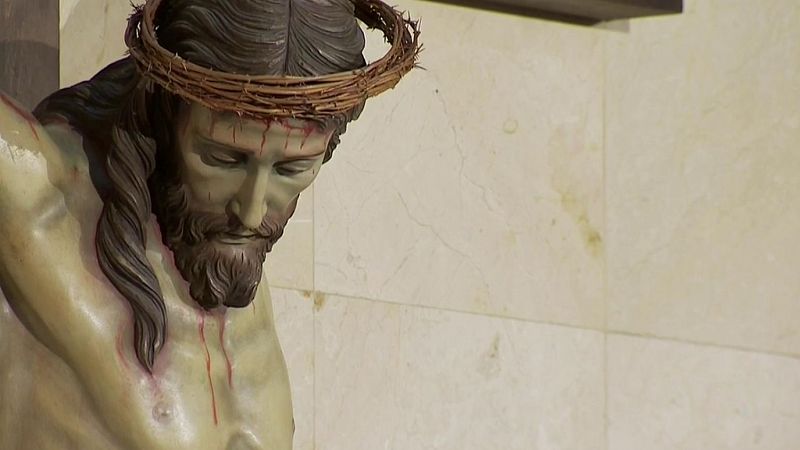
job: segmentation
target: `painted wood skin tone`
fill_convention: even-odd
[[[162,243],[155,217],[148,228],[147,257],[159,279],[168,313],[167,340],[150,375],[138,362],[133,351],[132,319],[128,304],[102,274],[95,256],[94,231],[103,204],[91,183],[81,137],[64,124],[41,126],[32,116],[5,96],[0,105],[0,284],[5,295],[0,304],[0,409],[0,449],[168,449],[291,450],[293,429],[291,398],[285,362],[275,331],[267,282],[264,277],[250,307],[203,310],[189,296],[187,285],[173,265],[171,253]],[[287,158],[305,157],[310,172],[298,181],[250,182],[250,170],[228,180],[230,192],[253,201],[252,206],[242,205],[239,214],[254,214],[253,208],[292,198],[311,183],[319,168],[329,135],[304,133],[296,124],[283,128],[216,115],[193,105],[182,133],[191,133],[210,125],[217,134],[238,130],[237,145],[245,151],[263,150],[254,164],[267,169]]]

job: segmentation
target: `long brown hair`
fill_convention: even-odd
[[[95,241],[99,264],[105,275],[131,306],[134,320],[134,347],[138,360],[146,370],[151,371],[156,357],[164,343],[167,323],[166,308],[157,278],[145,255],[147,226],[153,208],[149,183],[158,164],[169,159],[160,154],[170,149],[175,116],[181,101],[140,75],[128,57],[108,66],[90,80],[56,92],[39,104],[34,113],[41,122],[64,119],[83,135],[93,182],[104,203],[97,227]],[[366,64],[363,57],[364,36],[353,15],[353,4],[348,0],[332,0],[324,4],[311,0],[171,0],[159,9],[156,20],[160,45],[197,64],[233,73],[311,76],[355,69]],[[325,160],[329,158],[349,120],[356,118],[360,110],[348,115],[332,119],[337,130],[329,145]]]

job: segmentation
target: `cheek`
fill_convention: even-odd
[[[295,184],[295,188],[298,190],[298,194],[303,190],[307,188],[311,185],[318,175],[322,165],[322,161],[320,158],[314,165],[311,169],[305,172],[299,176],[294,180]]]
[[[321,159],[314,164],[312,168],[296,177],[294,181],[298,189],[302,191],[311,185],[318,175],[321,168],[322,163]]]
[[[281,210],[287,209],[298,196],[302,192],[310,186],[319,172],[322,163],[320,160],[314,167],[306,172],[293,177],[281,178],[271,186],[271,207],[276,207]]]
[[[215,212],[222,212],[238,190],[244,179],[244,173],[225,171],[206,165],[197,154],[189,154],[184,158],[181,173],[181,178],[191,194],[191,203],[196,207],[200,207],[205,210]]]

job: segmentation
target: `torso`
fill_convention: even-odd
[[[166,342],[150,375],[139,364],[133,352],[133,326],[128,304],[103,277],[94,255],[93,232],[102,206],[84,169],[76,170],[69,190],[64,192],[67,219],[77,221],[81,231],[62,247],[81,253],[82,266],[68,269],[81,280],[75,289],[48,290],[47,299],[39,299],[37,304],[59,304],[67,300],[89,310],[82,314],[98,319],[78,332],[88,337],[69,344],[48,342],[34,333],[25,307],[31,299],[0,296],[0,441],[0,449],[163,449],[290,450],[293,431],[291,401],[287,372],[273,324],[272,308],[267,285],[263,279],[253,304],[246,308],[206,312],[192,304],[183,281],[172,265],[171,256],[158,239],[155,223],[151,223],[147,256],[158,277],[167,308],[168,326]],[[81,352],[70,353],[70,359],[59,353],[60,345],[76,345],[99,346],[104,359]],[[72,145],[81,141],[62,128],[51,130],[57,145]],[[119,386],[110,391],[113,398],[97,397],[110,376]],[[88,368],[99,367],[102,376],[84,376]],[[114,336],[114,343],[103,337],[91,342],[95,331],[97,336]]]

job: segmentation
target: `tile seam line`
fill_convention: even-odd
[[[57,85],[60,89],[62,85],[61,62],[61,6],[61,0],[58,1],[57,24],[58,22],[57,31],[57,46],[58,56],[56,72],[57,72]]]
[[[317,448],[317,362],[317,311],[312,299],[311,309],[312,319],[312,399],[312,440],[311,444],[312,450]]]
[[[631,337],[683,344],[698,347],[702,347],[746,353],[791,359],[800,361],[800,354],[768,350],[764,350],[733,345],[728,345],[716,343],[677,338],[654,334],[647,334],[637,333],[620,330],[609,329],[607,334],[625,337]]]
[[[454,313],[506,320],[568,328],[587,331],[592,331],[601,333],[605,331],[602,327],[579,326],[577,325],[551,321],[528,319],[503,315],[462,310],[450,308],[441,308],[428,305],[412,304],[371,298],[343,293],[319,290],[314,290],[313,293],[321,294],[327,296],[334,296],[363,301],[383,304],[400,307],[411,307],[421,309]],[[271,287],[303,293],[310,292],[301,288],[293,287],[287,287],[269,286]]]
[[[312,310],[312,389],[312,440],[311,444],[312,450],[316,450],[317,446],[317,348],[317,309],[311,296],[312,303],[310,306]],[[314,292],[316,288],[316,219],[317,200],[318,192],[315,185],[311,185],[311,192],[311,245],[312,249],[311,256],[311,291]]]
[[[601,34],[602,55],[601,74],[602,80],[601,105],[602,125],[602,194],[603,252],[602,264],[603,288],[603,382],[603,419],[604,449],[609,450],[611,447],[610,436],[609,393],[609,355],[608,320],[610,301],[608,262],[609,258],[608,247],[608,219],[607,157],[608,149],[608,59],[609,55],[607,35]]]
[[[751,348],[739,346],[684,339],[662,335],[646,333],[638,333],[611,328],[607,330],[602,329],[555,322],[529,319],[451,309],[441,308],[423,305],[401,303],[333,292],[321,291],[311,291],[326,296],[337,296],[356,300],[382,304],[398,307],[408,307],[420,309],[453,313],[534,324],[601,333],[611,335],[631,337],[678,343],[695,346],[728,350],[786,358],[800,361],[800,354]],[[309,291],[296,288],[278,288],[303,294]]]

